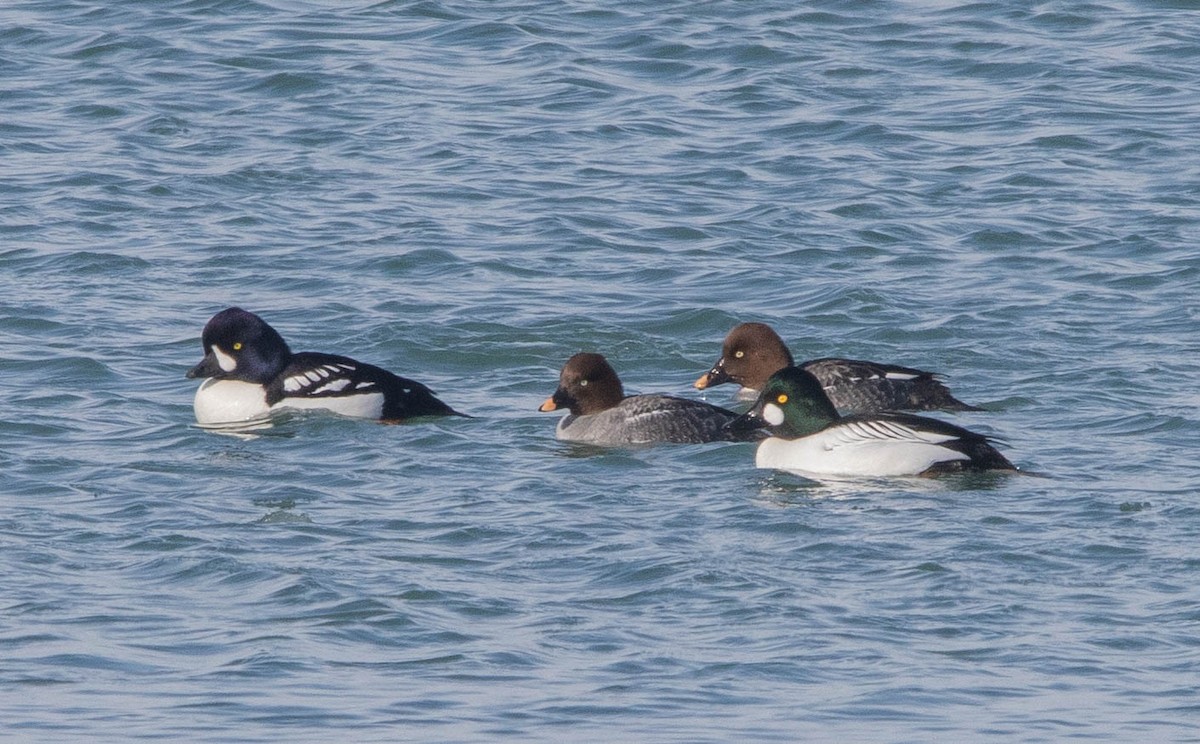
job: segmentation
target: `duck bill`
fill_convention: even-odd
[[[192,379],[213,377],[222,373],[222,370],[215,355],[210,351],[201,361],[200,363],[190,369],[186,373],[186,377]]]
[[[729,432],[734,433],[743,434],[763,429],[767,426],[767,422],[761,417],[760,407],[756,405],[747,412],[725,424],[724,429]]]
[[[544,412],[548,412],[563,409],[567,409],[574,413],[578,414],[577,405],[577,401],[560,386],[552,396],[546,399],[538,410]]]
[[[726,372],[721,362],[718,362],[711,370],[701,376],[694,382],[694,388],[702,390],[709,387],[725,383],[730,381],[730,377]]]

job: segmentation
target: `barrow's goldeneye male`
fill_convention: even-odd
[[[725,426],[739,417],[735,412],[699,401],[660,394],[625,395],[617,374],[601,354],[580,353],[571,357],[562,368],[558,388],[538,409],[545,412],[567,408],[570,412],[560,420],[556,428],[558,439],[602,445],[646,444],[659,442],[692,443],[719,441],[745,441],[760,438],[751,426],[735,430]]]
[[[816,376],[800,367],[788,366],[772,375],[752,408],[729,427],[735,429],[767,426],[769,436],[758,445],[755,461],[757,466],[817,475],[842,476],[879,476],[922,475],[981,470],[1017,470],[990,442],[987,437],[937,419],[902,413],[863,414],[840,417]]]
[[[835,406],[844,414],[905,410],[925,411],[930,410],[972,411],[983,410],[957,400],[933,373],[907,367],[840,358],[819,358],[798,365],[817,377]],[[774,371],[794,364],[793,358],[785,343],[770,326],[760,323],[743,323],[733,328],[724,341],[721,356],[710,371],[701,376],[694,384],[698,390],[730,381],[744,387],[739,397],[754,398]]]
[[[461,415],[437,398],[425,385],[396,375],[384,369],[343,356],[310,352],[292,353],[282,336],[256,314],[234,307],[215,314],[203,328],[202,341],[205,355],[201,362],[187,372],[187,378],[207,378],[195,393],[194,410],[198,423],[211,425],[260,420],[279,408],[321,409],[348,416],[395,421],[427,415]]]

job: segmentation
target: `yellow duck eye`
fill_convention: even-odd
[[[241,342],[235,342],[232,346],[233,350],[238,351],[242,349],[243,345]]]
[[[741,350],[737,350],[734,354],[735,358],[736,358],[740,359],[744,357],[745,353],[745,352]]]
[[[779,405],[785,404],[789,400],[789,396],[785,393],[777,396],[776,401]]]

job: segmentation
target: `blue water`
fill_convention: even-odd
[[[357,741],[1200,741],[1200,391],[1200,19],[1191,3],[499,2],[296,3],[200,0],[104,4],[24,0],[0,8],[0,722],[16,740]],[[581,349],[606,353],[631,391],[696,395],[689,384],[715,360],[723,334],[744,319],[772,323],[802,359],[836,354],[940,370],[958,398],[990,409],[949,418],[1005,440],[1004,453],[1033,476],[819,483],[754,468],[751,445],[722,444],[601,451],[556,442],[553,415],[537,413],[566,357]],[[339,352],[415,377],[472,418],[389,426],[317,416],[292,417],[253,440],[216,435],[193,426],[191,367],[206,318],[233,303],[261,313],[299,350]],[[705,397],[731,405],[728,386]]]

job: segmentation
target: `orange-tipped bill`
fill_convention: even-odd
[[[709,387],[725,383],[730,381],[730,377],[726,371],[722,359],[710,370],[702,375],[695,381],[694,386],[697,389],[703,390]]]

